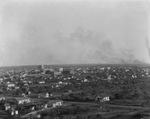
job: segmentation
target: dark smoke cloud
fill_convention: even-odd
[[[100,35],[101,34],[95,33],[92,31],[82,29],[84,28],[78,27],[80,28],[75,29],[75,31],[68,36],[66,37],[65,38],[64,34],[60,33],[53,37],[55,38],[53,39],[57,38],[57,43],[59,44],[60,42],[62,46],[61,46],[63,50],[66,49],[66,58],[69,58],[69,60],[78,63],[78,62],[83,63],[124,63],[122,64],[129,63],[143,63],[139,60],[135,58],[134,53],[132,50],[133,49],[125,49],[123,48],[118,51],[119,50],[115,50],[112,40],[106,39],[108,38]],[[65,60],[68,62],[68,60],[64,59]],[[62,59],[63,58],[59,59],[62,60]]]

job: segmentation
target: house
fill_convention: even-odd
[[[63,101],[61,100],[51,100],[47,103],[47,107],[53,107],[54,108],[58,106],[62,106],[63,105]]]
[[[99,103],[101,109],[105,108],[105,102],[106,102],[110,101],[110,96],[109,96],[105,94],[101,94],[101,95],[96,96],[95,101]]]
[[[16,86],[15,89],[19,89],[19,86]]]
[[[25,110],[28,111],[26,110],[30,111],[34,111],[38,105],[39,104],[33,103],[26,103],[28,104],[21,105],[17,105],[14,109],[19,111],[19,113],[24,113]]]
[[[54,76],[57,76],[61,74],[61,72],[54,71]]]
[[[3,82],[4,79],[2,78],[0,78],[0,82]]]
[[[99,103],[110,101],[110,97],[107,95],[101,94],[103,95],[100,95],[96,96],[95,102],[96,101],[97,102],[101,102]]]
[[[38,98],[49,98],[50,96],[51,95],[47,92],[48,93],[42,93],[38,94]]]
[[[17,97],[19,98],[14,98],[17,100],[18,104],[30,103],[31,102],[30,98],[26,97]]]
[[[0,95],[0,101],[5,100],[6,100],[6,97],[2,95]]]
[[[45,84],[45,81],[39,81],[39,84]]]
[[[9,103],[6,103],[4,104],[5,110],[9,110],[10,108],[10,107]]]
[[[18,115],[18,110],[15,110],[13,107],[11,110],[11,114],[12,116],[17,115]]]
[[[48,98],[49,98],[49,93],[46,93],[45,97]]]
[[[20,105],[21,104],[30,103],[31,101],[32,100],[28,97],[12,97],[8,99],[6,99],[12,102],[16,103]]]
[[[83,82],[89,82],[88,79],[84,78]]]
[[[15,84],[13,83],[7,83],[7,87],[11,88],[9,87],[15,87]]]

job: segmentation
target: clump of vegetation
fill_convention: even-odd
[[[60,117],[58,118],[62,117],[66,117],[66,118],[70,117],[70,118],[74,116],[77,116],[77,114],[79,118],[80,116],[78,115],[84,115],[85,114],[93,111],[92,108],[91,108],[87,105],[80,105],[72,104],[64,107],[62,106],[63,107],[58,107],[48,111],[42,112],[41,116],[44,118],[45,117],[50,117],[48,118],[55,117]]]

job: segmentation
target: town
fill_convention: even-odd
[[[1,0],[0,5],[0,119],[150,119],[150,0]]]
[[[18,119],[22,118],[27,119],[46,119],[50,118],[59,119],[100,119],[105,119],[122,118],[116,116],[120,115],[124,115],[126,119],[134,118],[137,114],[140,119],[143,117],[148,118],[148,114],[150,111],[149,104],[150,106],[150,92],[149,88],[150,68],[149,66],[135,65],[101,65],[90,64],[86,65],[47,65],[25,66],[0,67],[0,106],[1,110],[0,114],[0,118],[9,119]]]

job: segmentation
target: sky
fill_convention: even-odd
[[[1,0],[0,9],[0,66],[25,65],[48,64],[83,64],[94,63],[125,64],[146,63],[150,63],[150,22],[149,24],[150,16],[150,5],[149,0],[80,0]]]

